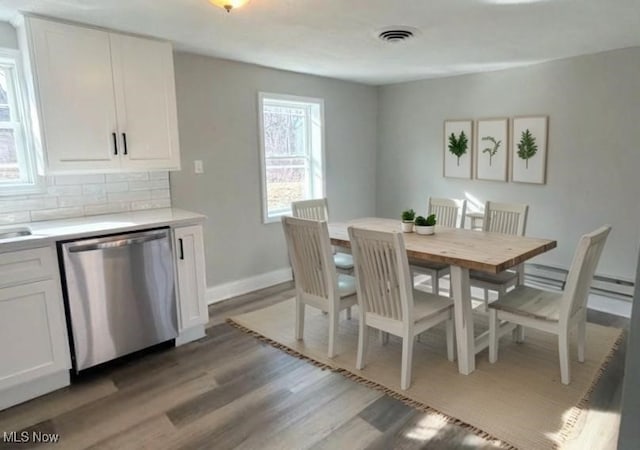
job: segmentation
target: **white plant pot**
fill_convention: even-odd
[[[416,232],[421,235],[433,235],[435,232],[435,226],[417,226],[416,224],[415,228]]]
[[[402,224],[402,232],[406,233],[410,233],[414,231],[414,222],[407,222],[403,221]]]

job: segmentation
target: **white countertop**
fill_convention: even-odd
[[[56,241],[75,239],[99,235],[133,231],[142,229],[168,226],[173,227],[200,223],[207,219],[205,215],[174,208],[163,208],[114,214],[91,216],[77,218],[27,223],[0,227],[0,233],[21,228],[27,228],[31,230],[32,235],[4,239],[0,239],[0,251],[24,248],[32,248],[49,244]]]

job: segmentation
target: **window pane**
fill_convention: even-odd
[[[0,69],[0,121],[10,121],[9,99],[8,94],[7,73],[3,70]]]
[[[0,129],[0,182],[15,181],[21,178],[18,164],[15,139],[13,130],[9,129]]]
[[[306,134],[307,126],[307,112],[305,108],[288,106],[277,106],[264,104],[264,128],[265,150],[266,157],[277,156],[308,155]]]
[[[267,194],[268,210],[270,214],[276,214],[283,211],[288,211],[292,202],[306,199],[308,185],[309,185],[307,160],[302,158],[292,158],[290,159],[279,159],[275,160],[271,159],[266,159]]]

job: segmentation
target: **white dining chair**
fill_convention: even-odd
[[[466,200],[460,200],[444,198],[434,198],[430,197],[428,201],[428,215],[436,214],[437,225],[450,228],[464,228],[467,204]],[[411,267],[414,275],[424,274],[430,277],[432,285],[432,293],[439,294],[440,278],[450,274],[449,265],[437,263],[412,261]]]
[[[321,199],[316,199],[292,202],[292,213],[293,217],[319,221],[329,221],[328,206],[328,202],[326,198]],[[353,271],[353,259],[351,255],[343,252],[333,252],[333,258],[335,266],[338,270],[347,274],[351,274]]]
[[[611,227],[607,225],[581,237],[568,274],[565,290],[561,293],[545,291],[522,285],[517,287],[489,305],[490,339],[489,359],[492,364],[498,360],[498,336],[497,331],[500,321],[505,321],[558,335],[558,342],[561,378],[562,384],[570,384],[569,347],[569,332],[577,326],[578,362],[584,362],[585,353],[587,301],[592,279]]]
[[[453,301],[450,298],[414,290],[412,284],[407,255],[402,234],[374,231],[350,227],[348,229],[355,265],[359,309],[359,334],[356,367],[360,370],[364,369],[368,342],[368,329],[371,327],[402,338],[401,389],[406,390],[410,387],[414,340],[417,335],[443,322],[446,326],[447,353],[450,361],[454,361]]]
[[[528,205],[522,204],[499,203],[495,202],[487,201],[485,205],[485,210],[483,222],[483,231],[488,232],[525,236],[528,214]],[[516,270],[509,270],[494,274],[472,270],[470,273],[470,280],[471,286],[483,289],[484,293],[485,311],[489,301],[489,290],[497,291],[499,297],[505,294],[508,289],[516,286],[519,282],[521,274]]]
[[[329,342],[328,355],[331,359],[336,353],[339,315],[341,311],[346,309],[348,314],[352,305],[357,304],[356,293],[356,283],[354,277],[344,274],[338,274],[333,263],[327,222],[289,217],[283,217],[282,222],[294,276],[296,298],[295,335],[298,340],[303,340],[305,311],[307,305],[317,308],[324,312],[328,313],[329,323]]]

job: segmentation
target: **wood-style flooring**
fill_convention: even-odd
[[[26,430],[60,434],[60,443],[54,448],[75,449],[228,449],[233,448],[256,449],[389,449],[494,448],[495,444],[473,434],[461,427],[440,421],[436,416],[414,410],[400,402],[329,371],[323,370],[268,346],[224,323],[227,317],[282,301],[293,296],[292,283],[285,283],[214,305],[210,309],[211,318],[206,338],[186,346],[161,350],[117,363],[77,380],[71,387],[0,412],[0,448],[12,448],[2,442],[2,432]],[[616,445],[621,384],[624,365],[624,345],[610,364],[594,392],[590,410],[580,425],[583,429],[579,439],[568,444],[568,448],[614,449]],[[627,328],[628,320],[600,313],[590,312],[589,321]],[[27,444],[14,446],[23,450]]]

